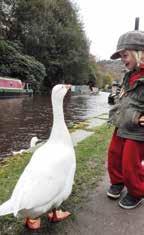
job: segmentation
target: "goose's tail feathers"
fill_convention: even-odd
[[[12,208],[12,202],[10,198],[9,200],[5,202],[1,205],[0,206],[0,216],[1,216],[13,213],[13,208],[12,210],[13,206]]]

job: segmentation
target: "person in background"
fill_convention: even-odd
[[[122,83],[122,87],[117,102],[109,112],[109,122],[113,124],[115,128],[108,151],[108,171],[111,183],[111,184],[107,192],[107,196],[112,199],[116,199],[120,198],[119,202],[119,206],[125,209],[131,209],[136,207],[142,203],[144,196],[144,166],[143,162],[144,158],[144,32],[134,30],[136,31],[130,31],[124,34],[119,38],[117,46],[117,50],[111,57],[111,59],[116,59],[120,58],[124,64],[128,71],[125,75]],[[127,190],[127,194],[121,197],[121,194],[125,186]]]
[[[112,84],[111,92],[109,96],[108,97],[108,104],[113,105],[116,103],[117,98],[119,95],[120,89],[120,85],[118,81],[113,81]]]

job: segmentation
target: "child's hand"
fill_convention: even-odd
[[[142,126],[144,126],[144,115],[142,115],[139,119],[139,124]]]

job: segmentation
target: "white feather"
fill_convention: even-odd
[[[12,213],[16,216],[28,217],[33,218],[37,217],[53,208],[57,208],[63,201],[67,199],[71,192],[73,183],[76,166],[75,154],[73,146],[70,135],[67,128],[64,120],[63,109],[63,99],[67,91],[66,85],[58,85],[53,88],[52,96],[53,112],[54,118],[52,130],[49,140],[34,152],[31,159],[29,163],[24,170],[17,183],[13,191],[11,198],[0,206],[0,215]]]

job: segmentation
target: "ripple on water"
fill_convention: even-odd
[[[38,96],[34,97],[28,97],[22,98],[6,99],[0,100],[0,147],[0,158],[10,155],[13,150],[17,151],[24,148],[29,148],[30,141],[33,136],[36,136],[44,140],[48,138],[51,130],[52,124],[52,112],[51,101],[49,96]],[[90,117],[94,117],[102,113],[108,112],[109,108],[107,101],[108,93],[101,92],[97,95],[90,95],[72,96],[70,95],[65,97],[64,102],[64,108],[65,118],[67,125],[81,121],[86,119]]]

